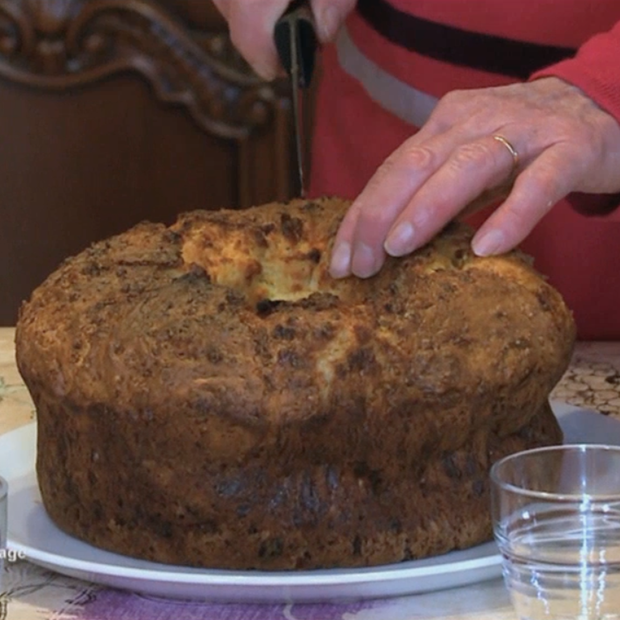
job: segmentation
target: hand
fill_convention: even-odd
[[[479,229],[471,243],[477,255],[501,254],[518,245],[554,204],[573,191],[589,193],[614,193],[620,191],[620,125],[577,88],[556,78],[544,78],[529,83],[493,88],[452,92],[442,99],[423,128],[394,152],[380,167],[347,213],[336,236],[330,270],[334,277],[345,277],[351,274],[365,278],[378,273],[387,255],[400,256],[408,254],[426,243],[483,191],[501,184],[513,174],[516,179],[508,196]],[[513,170],[515,162],[508,147],[492,136],[503,136],[518,154],[518,168]]]
[[[214,0],[214,3],[228,22],[232,42],[246,60],[261,77],[267,80],[275,79],[281,69],[273,39],[275,23],[283,15],[291,0]],[[355,8],[356,0],[311,0],[311,6],[315,19],[319,38],[323,43],[333,39],[346,17]]]

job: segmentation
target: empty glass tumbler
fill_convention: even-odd
[[[597,445],[566,445],[529,450],[506,457],[495,464],[491,470],[493,526],[496,540],[503,558],[503,572],[505,582],[520,620],[620,620],[620,447]]]

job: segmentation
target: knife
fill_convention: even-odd
[[[297,162],[301,197],[305,197],[304,105],[304,90],[308,90],[314,70],[316,50],[318,46],[315,24],[309,2],[305,0],[294,0],[276,24],[274,30],[274,41],[281,62],[290,78],[292,94],[294,130]]]

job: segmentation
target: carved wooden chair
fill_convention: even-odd
[[[120,232],[143,219],[171,222],[179,211],[197,208],[245,207],[274,199],[285,200],[295,193],[295,167],[291,159],[290,102],[286,84],[263,84],[234,53],[219,15],[208,0],[0,0],[0,325],[14,324],[19,303],[67,256],[76,253],[95,240]]]

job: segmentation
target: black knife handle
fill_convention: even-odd
[[[315,58],[318,45],[318,40],[310,6],[308,0],[294,0],[276,24],[274,31],[274,40],[281,63],[288,74],[292,74],[292,42],[293,28],[296,35],[297,47],[297,56],[299,60],[299,70],[298,87],[307,88],[310,84],[315,66]]]

